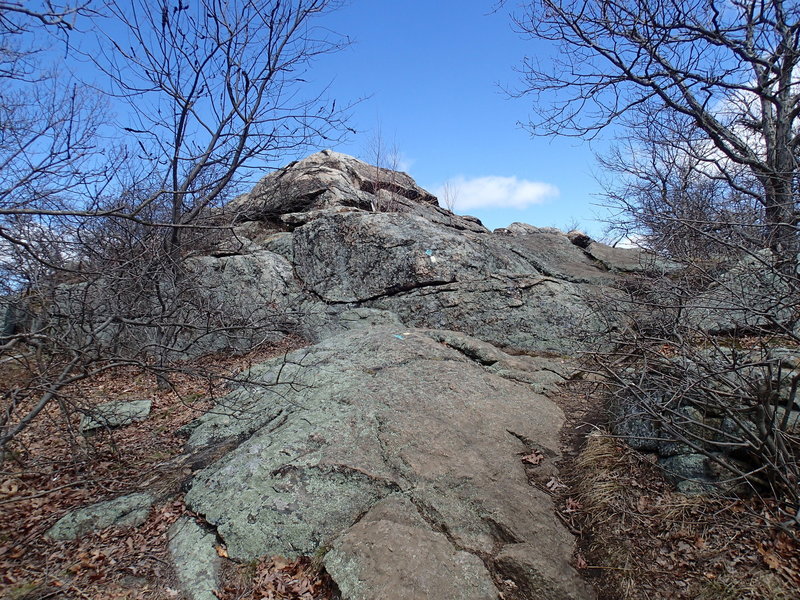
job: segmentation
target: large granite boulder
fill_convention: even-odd
[[[584,337],[605,327],[590,308],[596,285],[610,282],[613,276],[596,264],[559,231],[534,229],[496,234],[482,234],[453,230],[410,214],[349,212],[334,214],[310,222],[293,232],[293,251],[296,273],[306,288],[329,305],[351,303],[392,311],[410,326],[460,330],[499,345],[526,351],[573,352],[588,347]]]
[[[687,319],[693,326],[714,335],[742,332],[773,331],[783,329],[786,333],[797,329],[800,322],[798,280],[800,269],[793,274],[784,273],[778,266],[777,259],[768,248],[744,257],[716,278],[714,282],[687,306]]]
[[[271,220],[292,226],[342,208],[375,212],[404,212],[422,216],[431,221],[459,229],[488,232],[474,217],[460,217],[440,207],[437,198],[417,185],[411,177],[404,173],[367,164],[352,157],[329,150],[324,150],[267,175],[248,193],[232,201],[225,209],[237,222]]]
[[[250,370],[249,384],[233,391],[194,425],[188,445],[195,448],[237,439],[238,447],[196,475],[186,496],[187,505],[214,526],[232,558],[250,560],[263,555],[326,555],[325,563],[345,598],[496,598],[506,579],[542,598],[589,598],[593,596],[569,564],[574,540],[554,515],[552,502],[543,484],[556,473],[552,461],[560,455],[558,433],[564,418],[559,408],[529,383],[564,371],[563,363],[506,354],[488,344],[459,333],[377,326],[341,334]],[[547,458],[538,466],[525,465],[520,457],[535,450]]]
[[[181,277],[165,276],[132,295],[104,280],[58,286],[57,320],[64,325],[64,337],[78,344],[90,339],[109,346],[115,354],[138,356],[149,350],[166,360],[187,359],[208,353],[242,351],[292,333],[313,341],[372,322],[400,321],[410,326],[459,330],[515,351],[566,354],[595,347],[593,335],[609,327],[594,314],[593,301],[599,289],[607,290],[617,277],[618,265],[601,261],[561,231],[519,224],[491,233],[474,218],[458,216],[438,206],[437,200],[405,174],[379,169],[335,152],[323,151],[266,176],[251,192],[237,199],[214,218],[231,220],[229,228],[221,228],[203,251],[196,250],[184,259]],[[149,327],[146,322],[161,319],[167,314],[174,327]]]

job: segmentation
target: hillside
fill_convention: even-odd
[[[699,450],[641,447],[638,453],[610,436],[604,380],[587,359],[615,351],[614,335],[630,325],[623,308],[630,279],[678,277],[681,266],[641,250],[613,248],[580,234],[518,223],[490,232],[476,219],[450,213],[408,176],[326,150],[274,172],[212,217],[219,227],[210,243],[187,250],[182,263],[194,285],[167,356],[172,366],[158,381],[147,371],[128,366],[76,383],[61,394],[69,400],[68,422],[55,404],[21,434],[4,458],[0,502],[5,516],[0,554],[3,594],[13,598],[336,598],[588,599],[595,598],[787,598],[798,577],[796,530],[774,528],[778,501],[681,494],[675,489],[695,475],[665,478],[658,466],[671,456],[698,456]],[[91,300],[92,311],[77,328],[69,307],[98,291],[66,281],[54,321],[76,339],[98,323],[114,322],[110,342],[142,347],[141,332],[113,315],[111,303]],[[713,287],[688,313],[701,330],[725,336],[741,326],[738,314],[714,303],[721,292]],[[784,378],[797,380],[796,345],[783,337]],[[2,366],[6,390],[25,380],[25,370],[12,361]],[[787,424],[798,421],[793,395],[782,400]]]

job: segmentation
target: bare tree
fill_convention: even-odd
[[[108,1],[91,12],[88,7],[0,4],[0,42],[3,49],[0,100],[0,268],[6,276],[2,304],[9,308],[0,343],[0,361],[26,375],[3,393],[0,446],[4,446],[53,401],[66,407],[62,391],[73,382],[122,365],[137,365],[155,372],[164,385],[173,360],[220,346],[207,341],[215,336],[240,350],[285,329],[266,298],[255,308],[232,309],[223,289],[210,289],[188,255],[199,247],[212,245],[232,220],[221,210],[227,199],[239,191],[251,172],[343,134],[347,108],[327,99],[325,88],[307,80],[307,71],[315,56],[340,49],[343,40],[328,30],[314,28],[314,18],[336,7],[336,0],[203,0],[192,2]],[[43,42],[48,31],[70,36],[56,56]],[[53,69],[45,61],[55,60],[60,68],[75,61],[87,75],[84,81],[75,80],[65,68]]]
[[[458,188],[450,181],[446,181],[442,188],[442,200],[445,206],[450,212],[454,212],[455,207],[458,199]]]
[[[515,23],[524,34],[555,44],[552,61],[525,60],[522,95],[533,98],[536,118],[528,125],[536,133],[592,137],[611,124],[618,125],[622,143],[601,160],[614,176],[608,196],[618,210],[616,226],[624,233],[642,236],[644,243],[684,263],[658,275],[646,274],[624,280],[597,308],[609,319],[608,346],[615,350],[592,356],[608,384],[617,433],[642,450],[658,454],[665,468],[681,472],[677,479],[730,492],[771,492],[777,499],[783,527],[800,523],[800,455],[798,385],[800,374],[792,358],[798,339],[800,288],[798,277],[798,154],[800,147],[800,4],[778,0],[678,0],[670,3],[645,0],[539,0],[527,3]]]
[[[311,27],[310,20],[334,6],[333,0],[277,0],[265,3],[252,0],[203,0],[193,3],[135,1],[109,3],[109,19],[123,26],[124,38],[109,34],[97,41],[102,53],[94,61],[110,79],[110,93],[124,104],[129,122],[123,128],[138,151],[137,160],[148,167],[144,172],[157,186],[130,211],[135,215],[150,204],[167,201],[166,223],[180,226],[193,222],[208,207],[222,202],[234,189],[245,168],[268,163],[276,158],[305,150],[310,144],[341,135],[344,112],[323,98],[323,87],[299,95],[308,65],[316,56],[337,50],[343,45],[339,37]],[[169,243],[179,245],[179,227],[171,228]],[[107,30],[100,19],[96,27],[101,31]]]
[[[392,141],[390,145],[385,138],[380,124],[378,124],[368,142],[366,150],[367,162],[374,165],[376,188],[373,192],[375,200],[370,208],[374,211],[390,212],[396,210],[396,203],[397,174],[400,168],[400,151],[396,141]]]
[[[795,265],[798,246],[797,188],[800,102],[798,70],[800,54],[800,5],[782,0],[759,1],[683,0],[676,2],[652,2],[648,0],[541,0],[529,4],[516,21],[522,32],[555,43],[554,60],[543,66],[533,57],[524,62],[525,87],[520,94],[532,97],[538,118],[530,124],[535,132],[591,136],[611,123],[626,119],[626,126],[636,126],[642,113],[685,115],[688,127],[682,133],[695,138],[698,131],[717,154],[713,160],[723,178],[729,170],[748,169],[760,185],[757,196],[764,207],[768,246]]]
[[[758,184],[746,168],[737,173],[728,167],[725,177],[721,177],[714,161],[715,153],[703,139],[688,144],[684,136],[677,136],[672,132],[682,129],[677,123],[665,128],[665,122],[660,119],[640,122],[636,128],[628,130],[623,140],[598,159],[606,172],[604,203],[612,212],[609,222],[609,232],[615,237],[627,237],[661,254],[685,263],[705,263],[739,259],[744,251],[755,251],[768,245],[763,207],[757,197]],[[677,117],[680,124],[689,127],[684,117]]]

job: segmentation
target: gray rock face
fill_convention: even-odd
[[[772,328],[777,323],[790,329],[799,327],[796,307],[800,304],[800,298],[796,298],[796,283],[792,283],[792,278],[781,274],[775,267],[775,259],[768,248],[746,257],[720,276],[710,288],[698,296],[687,308],[687,318],[691,324],[712,334],[725,334],[740,330],[747,331]]]
[[[668,273],[681,268],[679,264],[659,257],[642,249],[636,248],[621,248],[609,246],[592,240],[586,247],[587,254],[613,272],[620,273],[637,273],[641,272],[654,273]],[[579,243],[585,241],[578,239]]]
[[[396,495],[381,501],[371,509],[337,541],[336,548],[327,554],[325,563],[327,571],[336,581],[344,597],[359,600],[378,598],[389,600],[405,600],[409,598],[443,598],[465,600],[482,600],[496,597],[497,592],[489,572],[478,556],[457,549],[444,534],[431,529],[408,499],[404,496]],[[429,567],[435,563],[435,570]]]
[[[150,413],[152,401],[148,399],[141,400],[108,402],[94,407],[90,414],[83,415],[79,428],[84,433],[98,429],[125,426],[146,419]]]
[[[169,529],[169,550],[176,573],[183,589],[191,600],[217,600],[218,596],[214,592],[218,587],[220,560],[215,548],[216,539],[213,533],[206,531],[189,518],[182,517]]]
[[[419,186],[407,174],[370,165],[349,156],[326,150],[289,165],[263,178],[251,192],[234,200],[226,209],[239,221],[280,220],[289,225],[298,225],[325,214],[325,210],[346,208],[377,212],[404,212],[424,217],[430,221],[458,229],[482,232],[488,232],[477,219],[457,216],[439,207],[437,199]],[[289,215],[295,215],[294,219],[280,219]]]
[[[470,235],[440,227],[420,217],[396,213],[350,213],[332,215],[324,220],[315,220],[294,232],[295,263],[298,275],[308,288],[327,302],[357,302],[403,291],[465,279],[485,277],[492,273],[539,273],[525,259],[490,242],[490,236]]]
[[[518,233],[495,235],[465,233],[444,228],[419,217],[403,214],[352,213],[340,213],[310,222],[294,232],[294,254],[297,275],[313,293],[327,303],[357,303],[394,312],[408,325],[459,330],[503,346],[566,353],[586,347],[580,336],[603,328],[588,304],[593,288],[580,282],[609,282],[611,276],[589,258],[563,234],[534,228]]]
[[[251,347],[256,341],[273,338],[277,340],[283,332],[297,330],[296,309],[307,298],[294,276],[292,265],[281,255],[265,250],[257,250],[241,254],[217,257],[211,256],[194,257],[187,262],[187,268],[195,279],[203,284],[196,287],[193,300],[199,314],[205,315],[207,311],[219,315],[219,323],[226,329],[226,336],[219,333],[195,340],[196,349],[206,353],[235,348],[243,350]]]
[[[564,355],[573,355],[591,346],[584,337],[602,330],[603,325],[590,308],[591,291],[572,283],[539,276],[493,276],[488,278],[420,288],[406,293],[382,297],[371,301],[368,305],[396,312],[404,322],[412,326],[450,329],[465,332],[503,348],[521,351],[541,351]]]
[[[552,228],[538,228],[527,224],[515,223],[507,228],[508,233],[493,236],[498,243],[517,255],[522,257],[542,275],[576,283],[610,283],[613,278],[605,265],[583,250],[570,239],[567,234]]]
[[[594,316],[589,302],[595,291],[614,281],[616,268],[608,266],[557,230],[518,224],[492,234],[473,218],[457,216],[438,206],[436,199],[415,184],[408,175],[377,169],[345,155],[324,151],[267,176],[253,190],[230,204],[232,228],[218,232],[212,251],[185,259],[185,272],[178,283],[163,282],[160,292],[176,302],[166,309],[172,320],[186,325],[174,334],[115,320],[102,331],[115,352],[136,354],[143,348],[167,348],[165,359],[187,359],[206,353],[239,351],[295,333],[315,342],[352,326],[352,310],[374,309],[391,313],[410,326],[454,329],[478,336],[502,347],[567,354],[594,346],[584,339],[607,326]],[[131,307],[117,305],[102,282],[90,291],[79,285],[61,286],[60,313],[80,312],[86,297],[98,298],[84,330],[68,317],[69,329],[79,341],[88,336],[90,327],[123,313]],[[149,307],[145,298],[141,310],[158,315],[163,311],[155,297]]]
[[[384,214],[351,212],[334,214],[323,220],[313,221],[294,232],[294,255],[298,275],[309,288],[328,302],[358,302],[413,289],[458,281],[473,281],[498,276],[543,276],[574,283],[609,282],[612,277],[562,233],[529,227],[521,233],[486,235],[466,233],[443,228],[420,217],[398,213]]]
[[[67,513],[52,527],[48,531],[46,535],[56,540],[68,540],[76,538],[90,532],[113,526],[134,526],[142,524],[147,518],[151,507],[155,501],[155,497],[147,493],[135,493],[92,505]]]
[[[493,569],[507,577],[497,556],[508,544],[523,544],[553,561],[545,570],[532,559],[526,569],[510,568],[507,576],[522,578],[519,583],[538,590],[544,580],[565,599],[593,597],[569,565],[574,540],[554,516],[549,495],[530,485],[520,456],[534,448],[552,459],[558,455],[558,432],[563,419],[560,409],[526,383],[548,367],[546,360],[508,356],[492,346],[458,333],[376,326],[335,336],[317,345],[252,369],[251,375],[269,386],[235,390],[197,424],[188,443],[195,446],[233,438],[245,440],[232,452],[196,475],[186,500],[191,509],[205,516],[225,541],[231,557],[246,560],[267,554],[314,554],[329,548],[328,567],[346,598],[493,598],[497,593],[489,573]],[[551,363],[549,373],[563,371],[564,364]]]

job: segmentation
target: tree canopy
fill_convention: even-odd
[[[656,133],[672,144],[681,144],[691,156],[709,165],[708,174],[735,184],[742,168],[750,172],[759,184],[753,193],[764,207],[767,227],[766,244],[785,256],[794,256],[798,248],[796,195],[800,141],[800,81],[797,74],[800,61],[800,7],[796,2],[739,0],[542,0],[527,4],[516,20],[518,28],[527,35],[555,43],[558,49],[555,60],[542,64],[534,57],[525,60],[522,95],[532,97],[535,117],[529,124],[534,132],[591,136],[610,124],[619,121],[632,128],[657,125]]]

